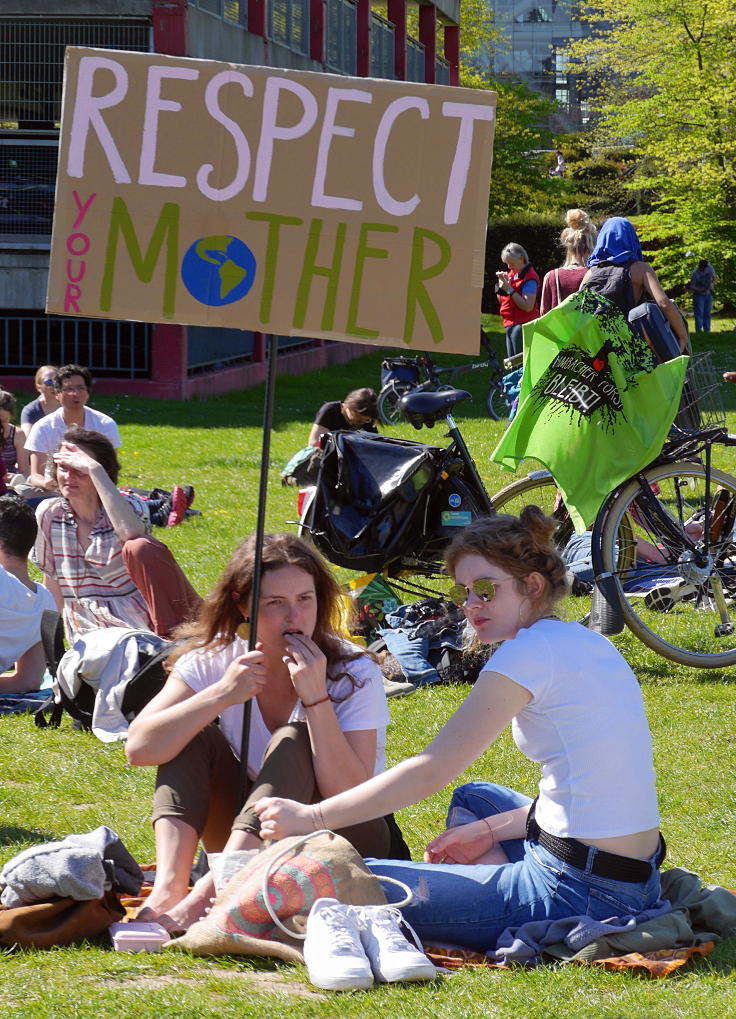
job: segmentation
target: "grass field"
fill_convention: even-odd
[[[590,1019],[682,1017],[724,1019],[736,1016],[736,938],[668,979],[654,981],[582,967],[557,967],[528,972],[460,972],[427,986],[385,987],[333,997],[310,991],[303,968],[241,959],[199,959],[178,953],[144,956],[117,954],[98,945],[42,952],[16,952],[2,957],[0,1015],[26,1019],[196,1017],[346,1016],[441,1017],[464,1019],[479,1016]],[[98,398],[93,403],[119,420],[123,437],[123,482],[145,486],[193,483],[202,515],[163,535],[201,592],[213,584],[235,543],[254,529],[260,461],[263,387],[214,399],[178,402]],[[706,881],[736,888],[733,830],[736,823],[736,672],[699,672],[663,661],[626,633],[614,639],[641,681],[653,734],[663,828],[670,846],[668,863],[696,870]],[[107,746],[64,722],[60,730],[37,730],[28,716],[0,718],[0,773],[1,777],[0,863],[31,845],[109,824],[141,862],[154,859],[149,817],[153,770],[127,768],[120,745]],[[279,469],[304,442],[316,407],[358,385],[377,384],[381,354],[376,351],[350,364],[307,376],[278,378],[269,472],[267,528],[285,530],[296,515],[294,492],[279,485]],[[466,688],[442,686],[390,702],[389,759],[394,762],[424,746],[463,697]],[[489,463],[503,426],[484,417],[478,381],[473,378],[475,400],[459,406],[457,416],[489,490],[496,491],[512,477]],[[532,793],[537,770],[518,753],[506,733],[463,778],[486,777]],[[445,791],[401,813],[399,819],[415,856],[441,829],[449,793]],[[722,368],[735,367],[733,331],[723,331],[708,339]],[[404,425],[391,433],[439,443],[443,431],[418,433]],[[731,429],[736,431],[736,387],[724,387]],[[718,465],[736,474],[736,456],[718,451]],[[498,319],[489,323],[500,345]]]

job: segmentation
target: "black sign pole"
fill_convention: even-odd
[[[268,367],[264,407],[261,464],[259,485],[255,539],[255,549],[250,616],[249,649],[254,650],[257,638],[257,625],[260,590],[262,552],[270,454],[270,445],[278,345],[278,338],[270,333],[268,347]],[[243,718],[241,742],[238,803],[241,807],[246,800],[247,778],[247,764],[252,701],[248,700],[243,707]]]

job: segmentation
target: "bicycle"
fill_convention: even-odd
[[[667,659],[696,668],[724,668],[736,663],[736,479],[712,464],[713,446],[736,447],[736,436],[727,434],[718,381],[708,352],[692,355],[677,422],[659,456],[636,476],[623,482],[607,497],[590,531],[590,555],[570,564],[590,568],[591,578],[607,603],[603,632],[619,632],[624,624],[646,645]],[[495,510],[518,513],[524,504],[536,503],[559,521],[554,540],[564,556],[575,533],[552,475],[541,469],[507,486],[491,497]],[[610,622],[619,614],[621,623]]]
[[[405,447],[405,470],[387,464],[377,504],[351,505],[352,491],[335,473],[320,479],[323,491],[320,503],[307,508],[301,523],[325,556],[336,565],[385,573],[393,578],[407,572],[442,576],[441,554],[457,526],[491,511],[519,513],[524,504],[535,503],[559,522],[553,539],[574,574],[581,563],[590,569],[590,611],[583,617],[595,628],[612,635],[627,626],[638,639],[667,659],[699,668],[723,668],[736,663],[736,478],[711,465],[713,446],[736,446],[736,437],[727,434],[716,375],[708,353],[691,356],[682,403],[668,441],[651,464],[609,493],[590,531],[576,538],[578,544],[590,541],[582,560],[569,552],[576,533],[550,472],[541,470],[516,481],[489,497],[451,414],[455,402],[468,396],[461,391],[410,393],[400,398],[401,410],[418,429],[446,415],[452,441],[447,450],[385,437],[363,436],[370,442],[399,443]],[[337,550],[334,535],[349,539],[349,514],[357,514],[358,545],[367,556],[358,555],[348,539]],[[460,510],[457,518],[442,518],[443,502]],[[423,454],[434,466],[420,480]],[[456,492],[442,484],[452,477],[460,486]],[[444,463],[455,464],[443,478]]]
[[[515,370],[521,360],[520,356],[499,362],[486,333],[481,328],[480,341],[488,356],[485,360],[444,367],[434,363],[429,354],[423,353],[413,357],[401,356],[383,359],[381,371],[381,388],[377,397],[379,418],[385,424],[395,424],[403,418],[399,404],[401,397],[411,392],[440,391],[456,388],[456,379],[462,374],[473,371],[489,370],[488,387],[485,399],[486,407],[491,419],[498,420],[508,417],[518,391],[518,376]]]

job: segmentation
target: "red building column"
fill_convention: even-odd
[[[265,0],[248,0],[248,32],[265,37],[266,31],[266,5]]]
[[[324,64],[325,61],[325,29],[324,22],[325,0],[310,0],[310,57],[314,60]]]
[[[395,27],[394,40],[394,52],[395,76],[397,80],[406,80],[406,53],[407,49],[406,36],[406,0],[387,0],[387,18]]]
[[[459,53],[460,31],[458,26],[446,25],[444,28],[444,56],[450,66],[449,70],[450,84],[456,86],[459,84]]]
[[[357,56],[356,65],[357,75],[361,77],[369,77],[371,72],[371,0],[358,0],[356,14]]]
[[[183,398],[188,368],[188,356],[187,327],[179,324],[154,324],[152,330],[150,356],[150,381],[163,387],[155,395],[165,395],[172,399]]]
[[[419,40],[424,46],[425,68],[425,83],[436,83],[436,38],[437,16],[436,8],[430,4],[424,4],[419,6]]]
[[[187,56],[187,0],[153,0],[152,7],[153,36],[154,52],[175,56]]]

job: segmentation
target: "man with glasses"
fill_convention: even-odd
[[[26,448],[30,454],[31,473],[28,481],[47,492],[56,492],[58,487],[54,477],[45,475],[49,454],[56,450],[65,432],[74,425],[99,432],[106,436],[116,449],[122,444],[117,424],[111,417],[86,406],[92,386],[92,377],[87,368],[74,364],[69,364],[59,369],[54,376],[54,388],[60,404],[59,409],[34,424],[26,442]]]

